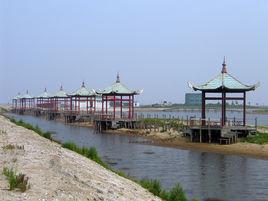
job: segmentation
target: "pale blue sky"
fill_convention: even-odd
[[[228,71],[247,84],[251,84],[261,81],[261,87],[255,92],[249,93],[249,101],[268,105],[268,95],[267,91],[268,83],[268,0],[226,0],[222,1],[208,0],[199,1],[195,0],[100,0],[96,1],[88,0],[48,0],[44,1],[30,0],[0,0],[0,102],[6,102],[19,92],[24,93],[28,89],[32,94],[37,95],[43,91],[45,86],[51,92],[56,92],[62,83],[65,90],[72,91],[79,88],[83,79],[90,88],[99,89],[106,87],[115,81],[116,73],[120,72],[122,82],[131,88],[144,88],[144,93],[136,98],[143,103],[157,102],[164,100],[175,102],[184,102],[184,93],[192,91],[187,87],[187,80],[200,84],[220,73],[223,56],[227,55]]]

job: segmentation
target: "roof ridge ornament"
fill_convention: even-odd
[[[44,92],[47,92],[47,90],[45,86]]]
[[[27,88],[26,94],[28,94],[29,93]]]
[[[119,72],[117,72],[117,76],[116,83],[120,83],[120,77]]]
[[[224,74],[222,73],[227,73],[227,68],[226,61],[226,57],[224,56],[223,64],[222,65],[222,69],[221,73]]]
[[[63,91],[63,87],[61,83],[60,90],[61,91]]]
[[[85,82],[83,80],[82,85],[82,87],[85,88]]]

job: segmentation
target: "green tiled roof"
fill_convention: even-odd
[[[134,94],[138,94],[138,92],[134,90],[131,90],[121,83],[120,84],[120,80],[119,75],[117,75],[117,79],[115,83],[101,91],[97,92],[99,94],[118,94],[127,95]]]
[[[46,88],[45,91],[43,93],[36,97],[37,98],[49,98],[50,96],[51,95],[47,92]]]
[[[250,85],[246,85],[242,83],[237,79],[229,74],[227,71],[225,62],[224,61],[222,71],[219,75],[202,85],[197,86],[190,83],[189,84],[190,87],[196,91],[198,90],[201,91],[219,91],[224,90],[228,92],[229,91],[234,91],[232,92],[239,91],[246,91],[255,90],[259,85],[260,84]]]
[[[95,95],[95,91],[93,89],[89,90],[86,88],[84,83],[83,81],[81,88],[80,88],[73,93],[69,94],[71,96],[93,96]]]
[[[26,94],[20,96],[20,99],[30,99],[35,98],[29,94],[28,91],[28,89],[26,93]]]
[[[21,96],[19,92],[19,94],[12,99],[21,99],[22,95]]]
[[[57,93],[56,93],[51,96],[51,97],[64,98],[68,97],[68,94],[64,91],[63,90],[62,85],[60,89]]]

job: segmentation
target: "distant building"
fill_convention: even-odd
[[[188,105],[197,105],[202,103],[202,97],[201,93],[186,93],[185,96],[185,104]]]

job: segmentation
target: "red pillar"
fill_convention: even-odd
[[[123,100],[122,102],[122,96],[120,96],[120,118],[123,118],[122,110],[123,108],[123,102],[122,104]]]
[[[77,113],[77,97],[75,97],[75,113]]]
[[[246,126],[246,92],[243,92],[243,126]]]
[[[107,116],[108,110],[108,96],[106,94],[106,101],[105,99],[106,106],[106,110],[105,108],[106,114]]]
[[[104,113],[104,99],[103,96],[105,95],[102,95],[102,116]]]
[[[80,95],[78,98],[78,112],[80,115],[80,103],[81,99],[80,101]]]
[[[128,99],[128,119],[130,119],[131,105],[131,97],[129,94]]]
[[[202,112],[201,116],[202,120],[202,125],[205,126],[206,122],[205,117],[206,119],[206,92],[204,91],[202,91]]]
[[[86,97],[86,112],[88,115],[88,97]],[[91,102],[91,96],[90,98],[90,104]],[[91,107],[90,108],[90,114],[91,112]],[[91,106],[91,104],[89,105]]]
[[[225,126],[226,118],[226,92],[222,92],[222,120],[221,118],[222,124],[221,122],[222,126]]]
[[[94,113],[95,115],[96,109],[96,96],[94,96],[93,99]]]
[[[115,120],[116,107],[116,100],[115,102],[116,97],[114,95],[113,100],[114,104],[113,113],[113,117]]]
[[[56,98],[56,112],[57,112],[59,108],[58,104],[59,102],[59,98]]]
[[[134,118],[134,95],[132,95],[132,118]]]
[[[72,112],[72,95],[70,98],[70,112]]]

